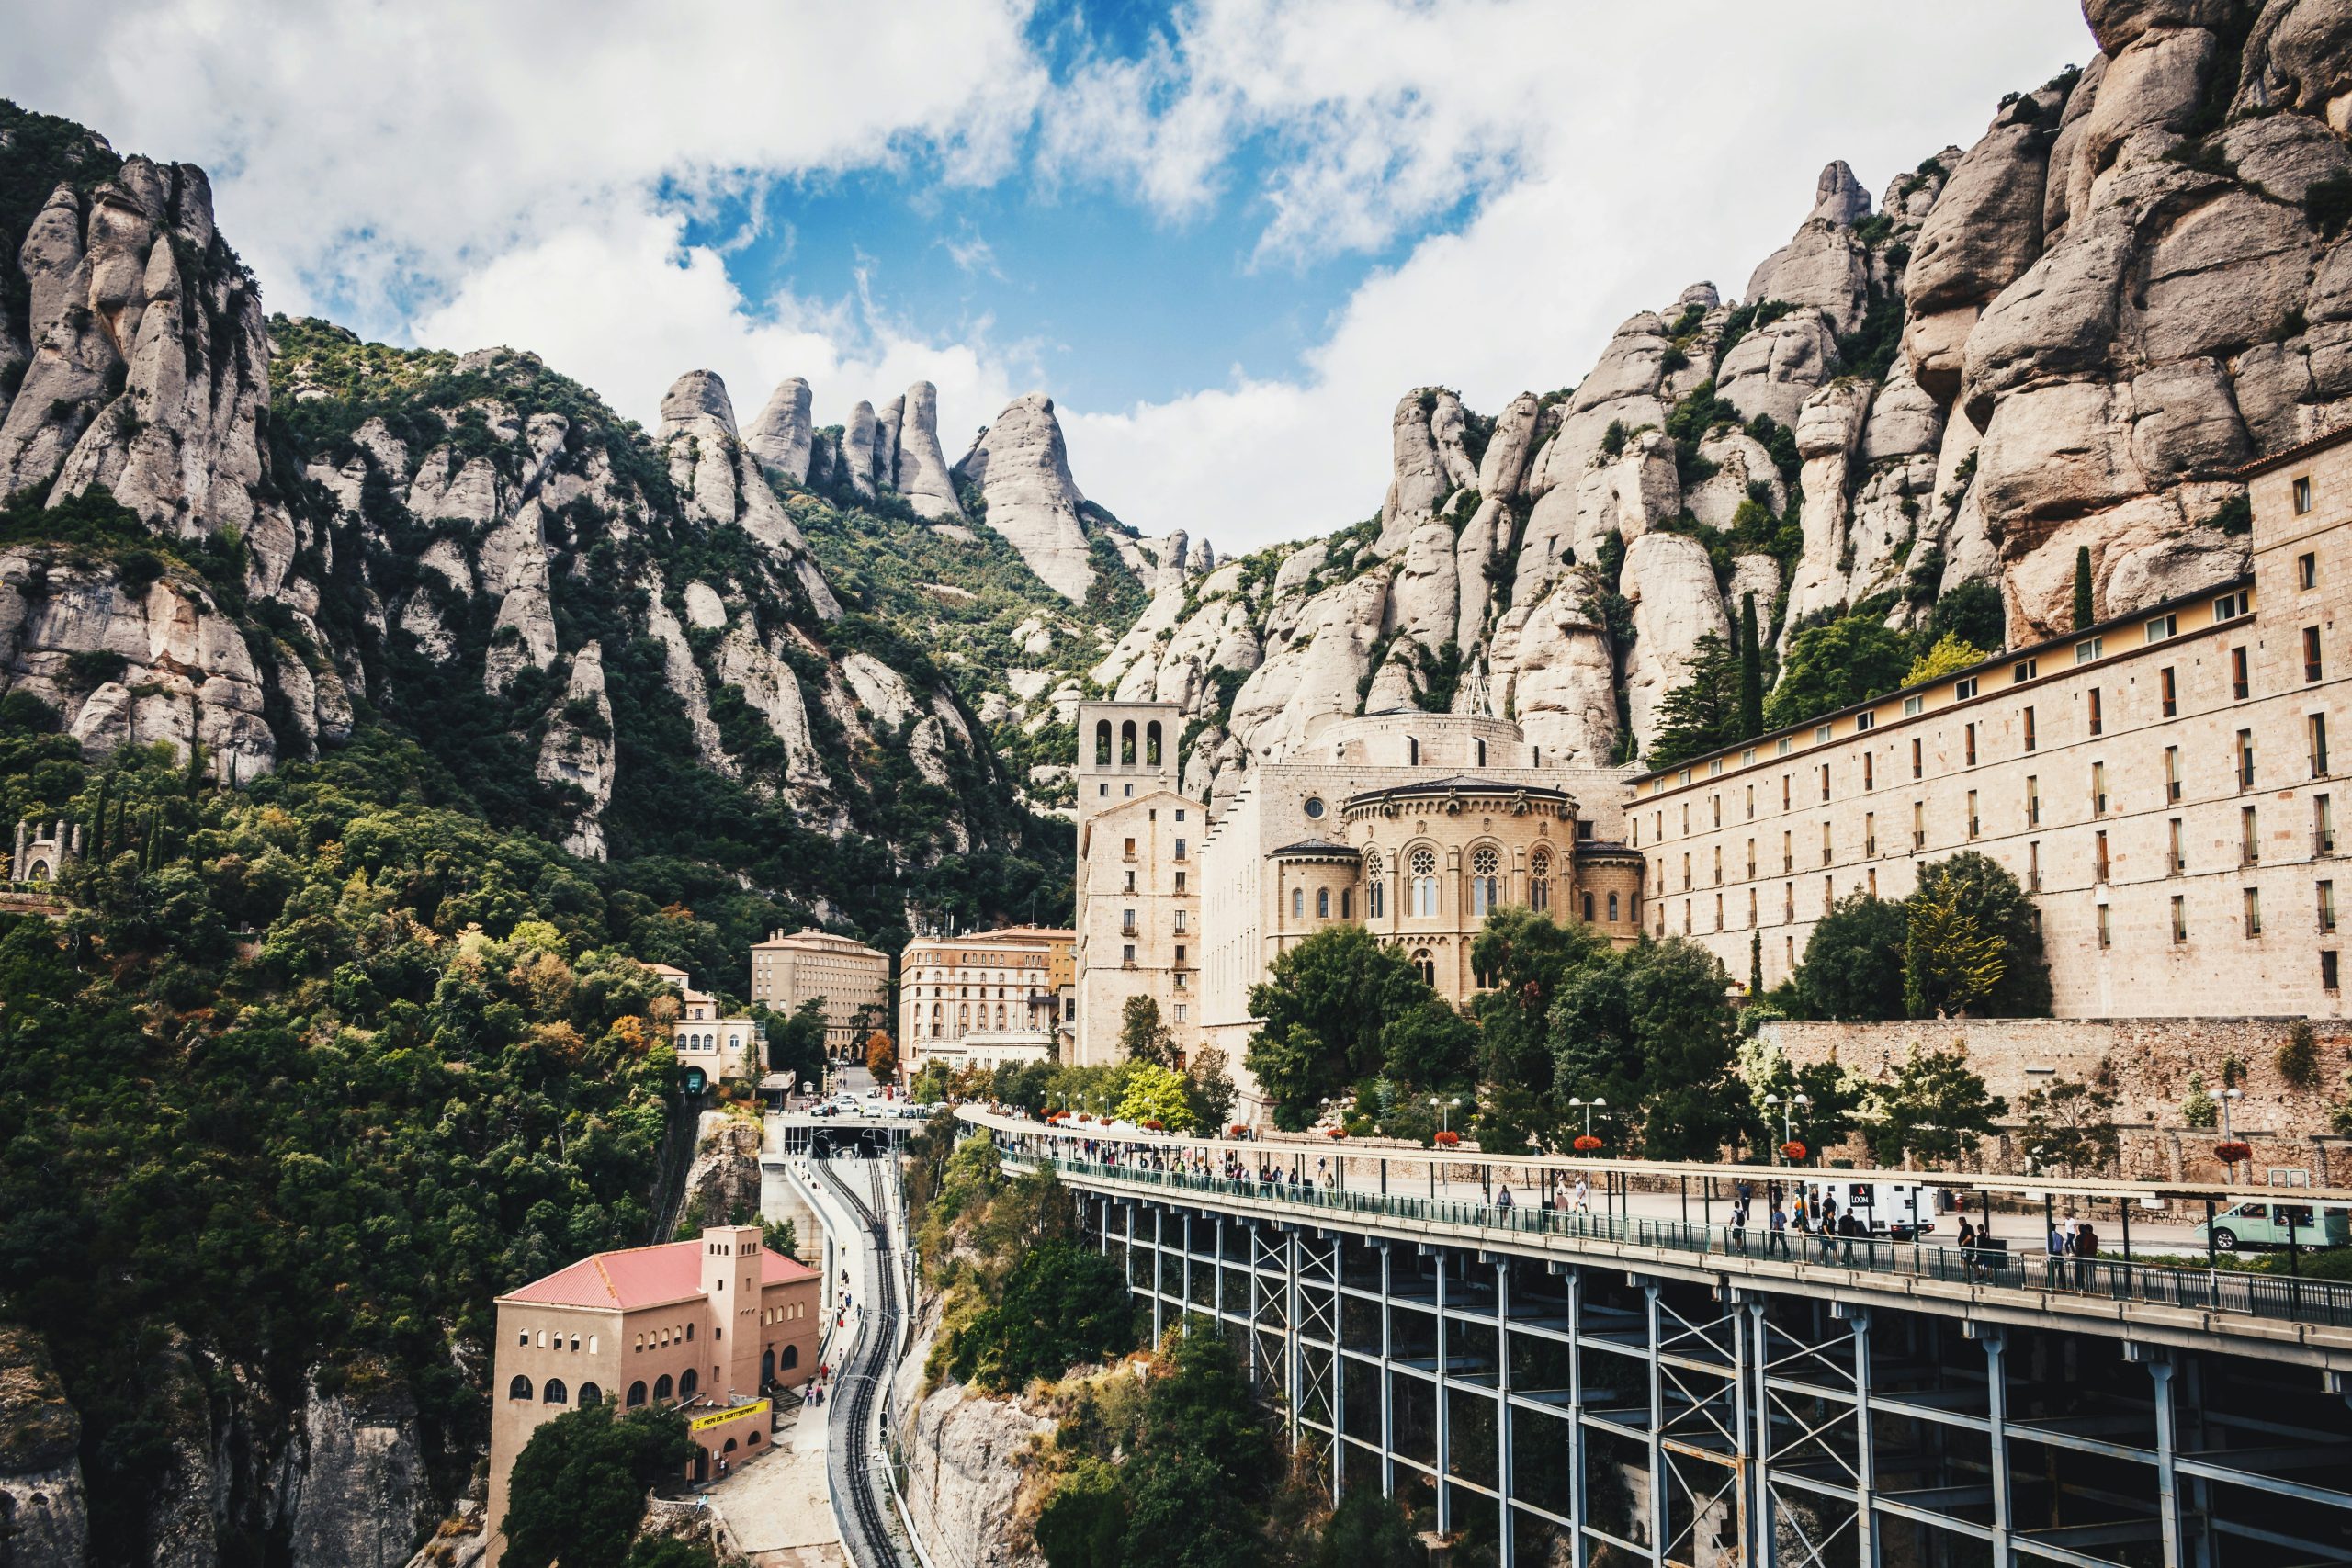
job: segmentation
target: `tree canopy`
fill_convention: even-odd
[[[1850,615],[1797,631],[1787,645],[1781,678],[1765,703],[1766,728],[1781,728],[1899,688],[1913,659],[1908,640],[1872,615]]]
[[[1311,1123],[1322,1100],[1334,1097],[1386,1068],[1392,1020],[1414,1019],[1397,1037],[1400,1043],[1427,1047],[1430,1021],[1420,1004],[1439,998],[1403,953],[1383,945],[1363,926],[1341,923],[1317,932],[1277,956],[1266,980],[1250,988],[1251,1013],[1264,1021],[1247,1047],[1246,1063],[1273,1102],[1277,1124],[1295,1131]]]
[[[623,1414],[610,1402],[568,1411],[537,1427],[514,1461],[503,1529],[508,1542],[502,1562],[518,1568],[548,1568],[560,1560],[565,1568],[624,1568],[650,1486],[675,1481],[695,1451],[684,1415],[673,1409],[650,1405]]]
[[[1905,905],[1858,892],[1840,901],[1816,923],[1806,943],[1801,965],[1792,978],[1792,990],[1800,1010],[1809,1017],[1854,1021],[1883,1021],[1905,1016],[1905,979],[1910,920]]]

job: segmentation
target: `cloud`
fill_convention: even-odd
[[[1243,266],[1352,280],[1295,364],[1235,365],[1224,380],[1111,409],[1057,397],[1086,491],[1148,531],[1182,527],[1229,550],[1326,530],[1374,511],[1387,479],[1388,410],[1409,387],[1443,382],[1481,408],[1577,379],[1618,321],[1709,276],[1730,297],[1799,221],[1822,164],[1844,156],[1874,188],[1948,141],[1973,141],[2004,90],[2029,86],[2092,51],[2078,13],[2052,0],[1980,0],[1965,8],[1829,0],[1797,6],[1526,0],[1182,0],[1124,53],[1065,19],[1042,41],[1028,0],[900,0],[889,6],[675,7],[654,0],[404,0],[399,6],[313,0],[122,0],[98,49],[71,6],[0,0],[11,50],[0,90],[103,128],[119,143],[207,164],[223,222],[279,309],[327,308],[368,332],[448,346],[529,346],[642,420],[684,369],[718,369],[746,415],[782,375],[808,376],[823,419],[925,378],[939,385],[947,447],[1018,391],[1052,382],[1037,343],[1001,335],[990,314],[919,321],[891,303],[888,268],[865,267],[849,298],[742,294],[729,258],[789,244],[788,195],[856,171],[899,171],[918,205],[965,187],[1011,187],[1009,200],[1109,202],[1166,226],[1244,216]],[[938,242],[974,281],[999,268],[995,248],[967,223]],[[689,214],[706,220],[739,202],[749,216],[714,244],[687,244]],[[1102,241],[1101,288],[1123,289],[1118,243]],[[1080,352],[1130,352],[1101,335]]]

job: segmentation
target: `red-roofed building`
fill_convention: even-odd
[[[491,1520],[503,1523],[512,1465],[537,1426],[569,1409],[616,1400],[627,1409],[660,1404],[684,1408],[698,1451],[689,1472],[698,1481],[715,1472],[720,1458],[737,1462],[760,1451],[771,1438],[771,1392],[798,1387],[813,1373],[820,1325],[818,1271],[765,1247],[759,1226],[709,1227],[699,1239],[593,1255],[497,1299],[490,1488]],[[493,1532],[488,1563],[494,1568],[504,1538]]]

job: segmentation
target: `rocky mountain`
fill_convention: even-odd
[[[1983,648],[2032,641],[2070,626],[2077,551],[2089,549],[2097,614],[2118,615],[2244,570],[2247,542],[2238,464],[2338,423],[2352,411],[2352,248],[2342,233],[2352,210],[2352,7],[2330,0],[2087,0],[2097,56],[2003,102],[1973,147],[1934,152],[1873,199],[1842,162],[1824,169],[1792,240],[1756,266],[1736,304],[1705,282],[1624,321],[1579,382],[1478,414],[1443,387],[1408,392],[1394,416],[1392,476],[1377,515],[1320,541],[1269,550],[1196,580],[1170,580],[1090,678],[1103,688],[1188,706],[1187,785],[1223,790],[1256,758],[1280,755],[1318,712],[1410,705],[1515,716],[1548,755],[1596,763],[1646,755],[1699,637],[1729,637],[1751,592],[1769,651],[1808,626],[1854,615],[1900,630],[1961,629]]]
[[[921,525],[945,554],[983,556],[1012,581],[1002,629],[1057,612],[1068,633],[1092,642],[1099,630],[1082,605],[1097,539],[1124,582],[1152,564],[1108,515],[1091,508],[1077,564],[1040,552],[1056,585],[1022,563],[1023,549],[966,518],[925,383],[844,430],[812,427],[806,382],[779,386],[746,434],[718,377],[694,370],[674,383],[650,434],[525,352],[426,353],[371,345],[328,323],[266,317],[259,287],[216,230],[202,171],[119,153],[83,128],[6,106],[0,117],[0,494],[13,498],[0,534],[0,689],[37,697],[94,758],[127,741],[197,749],[209,775],[238,782],[345,743],[356,726],[385,723],[421,740],[493,820],[530,825],[657,896],[740,904],[748,931],[814,915],[887,942],[922,907],[976,919],[1049,912],[1070,853],[1060,831],[1030,814],[976,716],[991,684],[933,656],[965,640],[855,574],[855,550],[812,548]],[[1044,430],[968,482],[1015,529],[1031,511],[1069,519],[1077,504],[1047,404]],[[962,870],[973,855],[1012,874],[991,889]],[[1103,614],[1121,625],[1134,608],[1110,592]],[[838,592],[830,570],[850,570],[858,591]]]

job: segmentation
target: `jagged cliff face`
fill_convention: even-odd
[[[1440,387],[1407,393],[1394,416],[1392,476],[1377,518],[1320,542],[1273,550],[1203,581],[1170,581],[1092,677],[1122,696],[1181,702],[1196,719],[1184,762],[1188,788],[1227,788],[1238,769],[1295,744],[1316,714],[1414,705],[1515,716],[1549,757],[1598,763],[1641,755],[1700,636],[1729,636],[1752,592],[1768,645],[1811,620],[1859,611],[1906,627],[1964,583],[1996,588],[2012,645],[2067,628],[2077,549],[2089,548],[2097,614],[2119,615],[2244,570],[2245,538],[2230,525],[2237,465],[2352,416],[2352,252],[2341,234],[2352,197],[2352,9],[2335,0],[2088,0],[2085,13],[2101,50],[2087,68],[2004,101],[1976,146],[1934,153],[1873,201],[1843,163],[1828,166],[1792,241],[1757,266],[1737,306],[1705,283],[1622,324],[1592,368],[1566,392],[1522,395],[1487,417]]]
[[[812,517],[841,533],[836,490],[810,487],[812,468],[830,461],[849,486],[970,538],[936,432],[935,394],[919,384],[872,425],[868,466],[852,474],[809,418],[806,383],[779,387],[746,436],[716,375],[681,377],[650,436],[528,355],[498,349],[460,355],[385,350],[321,323],[266,319],[258,289],[213,226],[208,182],[196,168],[122,157],[79,127],[8,108],[0,113],[0,156],[15,163],[8,189],[43,191],[38,204],[0,209],[0,489],[22,517],[0,541],[0,690],[23,689],[48,704],[92,757],[129,741],[200,747],[210,773],[235,782],[342,742],[362,713],[408,728],[490,807],[533,820],[584,858],[681,852],[630,825],[659,824],[685,773],[701,769],[798,829],[838,841],[875,840],[888,858],[918,869],[981,848],[1051,863],[1063,849],[1037,840],[969,709],[988,682],[950,678],[917,642],[876,637],[837,592],[802,531]],[[831,890],[784,882],[768,891],[821,916]]]

